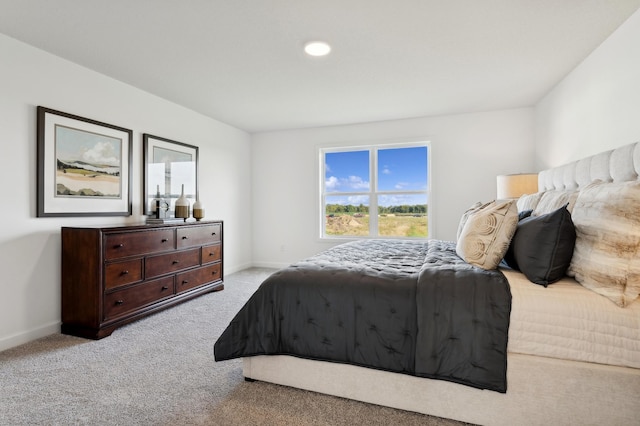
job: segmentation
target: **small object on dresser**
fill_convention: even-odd
[[[204,207],[202,203],[199,199],[197,199],[193,206],[192,212],[193,216],[196,220],[196,221],[200,221],[204,216]]]
[[[167,217],[163,218],[147,217],[145,223],[149,225],[168,224],[184,224],[185,220],[182,218],[175,218]]]
[[[150,213],[151,211],[150,217],[156,219],[163,219],[167,218],[167,213],[169,209],[169,205],[161,196],[160,192],[159,185],[157,185],[157,190],[156,197],[152,200],[150,208]]]
[[[185,222],[189,216],[189,210],[190,204],[188,200],[184,194],[184,184],[182,184],[182,189],[181,196],[176,200],[175,205],[175,218],[183,218]]]

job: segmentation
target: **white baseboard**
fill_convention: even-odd
[[[52,334],[60,333],[60,321],[55,321],[30,330],[24,331],[5,337],[0,337],[0,352],[32,341]]]
[[[224,275],[229,275],[242,270],[250,268],[254,266],[251,262],[239,265],[236,265],[232,267],[225,267],[224,271]]]
[[[265,268],[282,269],[292,264],[290,263],[268,262],[267,262],[253,262],[251,266],[252,267],[261,267]]]

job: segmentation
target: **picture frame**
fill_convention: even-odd
[[[190,200],[191,207],[199,197],[199,147],[161,137],[145,133],[143,137],[143,161],[144,165],[143,190],[144,215],[150,215],[154,209],[155,201],[159,192],[160,197],[166,204],[166,212],[162,212],[162,217],[170,219],[175,217],[175,202],[181,196],[183,184],[185,197]]]
[[[37,106],[37,217],[110,216],[130,216],[132,212],[132,130],[44,107]]]

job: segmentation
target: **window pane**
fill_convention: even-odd
[[[395,194],[391,195],[382,195],[378,196],[378,209],[379,213],[378,222],[378,235],[383,236],[406,237],[428,237],[428,206],[426,194]]]
[[[378,191],[402,191],[427,190],[427,147],[421,147],[382,149],[378,150]]]
[[[353,236],[369,236],[369,196],[326,196],[325,213],[326,217],[325,226],[325,234],[330,235]]]
[[[349,151],[345,152],[326,153],[325,158],[325,193],[342,192],[368,192],[370,187],[369,176],[369,151]]]

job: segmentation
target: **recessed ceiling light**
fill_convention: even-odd
[[[314,41],[312,42],[306,43],[304,49],[307,54],[313,56],[324,56],[330,53],[331,49],[330,45],[328,43],[320,41]]]

